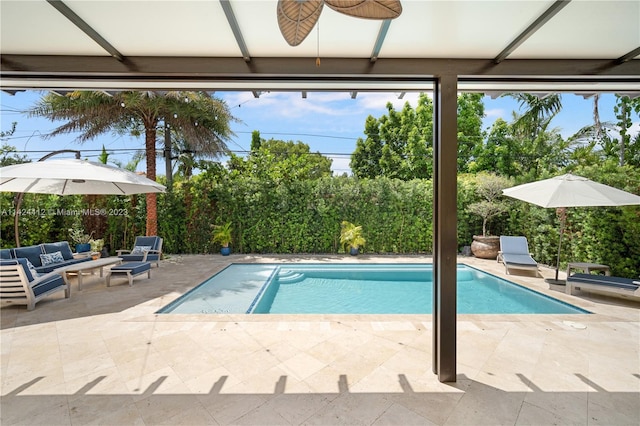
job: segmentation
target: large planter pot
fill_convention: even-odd
[[[473,241],[471,245],[471,250],[475,257],[486,259],[496,259],[500,248],[500,241],[499,236],[473,236]]]
[[[90,252],[91,250],[91,244],[87,243],[83,243],[85,244],[77,244],[76,247],[76,252],[79,253]]]
[[[222,247],[220,251],[221,255],[226,256],[230,255],[231,251],[230,247],[226,246],[228,247]]]
[[[350,250],[350,255],[353,256],[357,256],[359,253],[359,248],[357,248],[351,247]]]

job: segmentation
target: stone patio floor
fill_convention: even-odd
[[[457,382],[441,384],[432,372],[432,315],[156,315],[155,311],[232,262],[432,262],[429,256],[260,256],[173,256],[152,269],[152,278],[137,277],[130,288],[125,279],[114,278],[109,289],[98,275],[86,277],[80,291],[74,278],[70,300],[58,293],[38,303],[31,313],[23,306],[3,306],[0,310],[1,425],[161,425],[498,425],[640,425],[640,304],[582,293],[573,297],[548,289],[542,278],[505,274],[503,267],[494,261],[463,257],[458,260],[591,311],[590,315],[458,315]],[[551,277],[554,271],[542,268],[544,277]]]

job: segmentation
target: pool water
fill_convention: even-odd
[[[162,309],[158,313],[214,313],[289,314],[428,314],[432,312],[433,269],[431,264],[232,264]],[[568,314],[588,312],[466,265],[459,264],[457,268],[457,309],[459,314]]]

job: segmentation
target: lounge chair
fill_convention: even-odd
[[[612,276],[608,276],[588,274],[580,274],[576,273],[568,277],[565,291],[568,294],[574,294],[574,290],[579,290],[638,301],[640,301],[640,279],[632,279]]]
[[[135,240],[134,247],[132,250],[117,250],[117,256],[123,259],[124,262],[149,262],[156,263],[156,266],[159,267],[159,262],[161,258],[162,252],[163,239],[157,236],[137,236]]]
[[[0,260],[0,301],[3,303],[19,304],[26,305],[28,310],[34,310],[35,304],[43,298],[59,291],[65,291],[65,298],[69,298],[70,294],[69,288],[69,284],[66,279],[65,268],[60,268],[52,272],[39,275],[29,267],[28,259],[24,258],[18,258],[9,260]]]
[[[522,236],[500,236],[500,250],[497,257],[497,261],[503,263],[507,274],[510,274],[512,269],[535,271],[536,275],[538,275],[538,264],[531,256],[529,252],[527,238]]]

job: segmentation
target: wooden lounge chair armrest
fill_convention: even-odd
[[[158,250],[151,249],[149,250],[144,252],[144,255],[142,260],[143,262],[147,261],[147,257],[150,253],[152,254],[156,254],[160,255],[162,253]]]
[[[33,281],[29,283],[32,287],[42,281],[53,276],[58,275],[62,277],[66,285],[69,285],[68,281],[66,271],[69,268],[74,265],[69,265],[64,267],[58,268],[50,272],[38,275],[38,277],[34,277]]]
[[[131,253],[131,250],[123,249],[118,249],[120,250],[116,250],[117,256],[119,256],[125,253]]]

